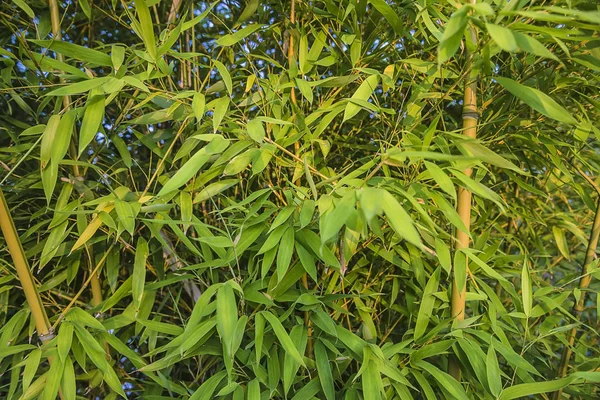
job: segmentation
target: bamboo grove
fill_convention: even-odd
[[[386,1],[382,0],[261,1],[117,0],[6,0],[0,6],[0,398],[13,399],[363,399],[596,399],[600,385],[598,240],[600,233],[600,8],[595,0]]]

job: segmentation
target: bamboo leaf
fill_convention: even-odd
[[[81,155],[86,148],[96,136],[98,132],[104,116],[105,108],[105,100],[104,96],[93,91],[88,96],[84,116],[82,121],[79,139],[79,155]]]
[[[231,77],[226,66],[219,61],[213,59],[212,61],[216,67],[224,82],[227,89],[227,91],[231,96],[233,86]]]
[[[432,295],[438,290],[439,276],[440,272],[439,267],[431,276],[424,290],[416,322],[414,333],[414,339],[415,341],[422,337],[425,332],[430,320],[435,302],[435,297]]]
[[[379,80],[379,75],[371,75],[366,78],[352,96],[351,98],[357,100],[367,101],[375,89],[378,84]],[[345,108],[343,121],[344,122],[353,117],[361,110],[361,107],[352,102],[348,102]]]
[[[28,4],[23,0],[12,0],[12,2],[25,12],[31,19],[35,18],[35,14],[34,12]]]
[[[532,285],[529,271],[526,260],[523,264],[521,276],[522,290],[523,310],[525,314],[529,317],[531,314],[533,298],[532,289]]]
[[[503,87],[516,97],[520,99],[529,106],[535,110],[548,117],[558,121],[573,125],[577,125],[577,120],[572,117],[570,113],[550,97],[537,89],[526,86],[515,81],[509,78],[500,77],[495,78]]]
[[[225,35],[217,39],[216,43],[218,46],[227,47],[232,46],[263,27],[263,25],[259,24],[250,24],[232,34]]]
[[[270,324],[281,345],[286,352],[288,354],[297,362],[304,367],[305,365],[301,355],[298,352],[292,341],[280,322],[272,313],[266,311],[261,313]]]
[[[333,382],[333,377],[326,348],[321,341],[316,341],[314,349],[315,349],[315,360],[320,383],[322,387],[324,393],[327,400],[335,400],[335,391]]]
[[[134,307],[137,311],[141,304],[144,293],[144,289],[146,276],[146,261],[149,253],[148,244],[144,238],[139,237],[136,245],[132,286],[132,294]]]
[[[141,36],[146,46],[146,50],[152,59],[156,60],[157,55],[157,51],[153,27],[153,23],[151,17],[150,12],[145,0],[135,0],[135,6],[140,24],[141,32]]]
[[[502,385],[500,369],[496,355],[493,345],[490,345],[488,349],[486,361],[487,369],[487,378],[490,389],[490,391],[495,397],[499,396],[502,390]]]
[[[261,121],[257,119],[253,119],[248,122],[246,128],[249,136],[255,141],[259,143],[262,143],[265,136],[265,131]]]
[[[68,57],[71,57],[84,62],[102,66],[111,66],[112,64],[111,57],[103,52],[78,45],[74,43],[64,41],[48,40],[29,40],[32,42],[42,47],[62,54]]]

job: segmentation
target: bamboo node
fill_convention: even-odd
[[[479,120],[479,113],[475,111],[465,111],[467,112],[463,112],[462,115],[463,119],[470,119]]]
[[[39,337],[42,342],[46,342],[53,339],[55,337],[54,330],[51,326],[49,329],[49,332],[45,334],[39,334]]]

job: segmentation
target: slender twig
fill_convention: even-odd
[[[596,250],[600,234],[600,198],[599,198],[586,253],[581,273],[581,277],[579,281],[579,289],[581,292],[579,299],[573,306],[573,313],[575,318],[579,318],[583,312],[586,298],[586,292],[590,284],[592,277],[588,270],[590,265],[596,259]],[[567,344],[564,346],[560,363],[556,373],[558,378],[564,377],[567,373],[571,356],[577,333],[577,327],[573,327],[567,335]],[[562,388],[553,393],[553,400],[559,400],[562,394]]]
[[[53,325],[51,329],[55,329],[65,316],[70,309],[75,303],[93,279],[93,276],[98,273],[98,272],[103,265],[111,251],[114,246],[114,242],[105,252],[103,256],[96,266],[87,279],[83,284],[80,289],[67,306],[61,313]]]

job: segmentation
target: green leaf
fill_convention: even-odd
[[[303,228],[307,226],[312,220],[313,215],[315,210],[316,202],[310,199],[307,199],[303,202],[299,218],[300,223],[300,227]]]
[[[354,191],[350,191],[336,204],[332,210],[321,216],[319,224],[322,244],[326,243],[337,236],[340,230],[351,216],[354,212],[354,207],[356,199]]]
[[[28,354],[23,372],[22,379],[23,391],[26,392],[32,381],[40,365],[42,353],[41,349],[34,349]]]
[[[111,138],[111,142],[116,148],[125,166],[129,169],[132,165],[132,160],[130,152],[122,138],[115,134]]]
[[[459,47],[467,24],[467,7],[463,5],[463,7],[454,12],[446,25],[438,46],[438,63],[440,64],[450,59],[455,54]]]
[[[198,193],[194,199],[192,203],[197,203],[205,201],[222,192],[236,185],[240,182],[240,179],[224,179],[217,182],[212,183]]]
[[[313,281],[318,282],[317,273],[314,257],[300,244],[297,241],[295,244],[296,252],[301,263],[304,269],[313,280]]]
[[[501,373],[496,354],[493,345],[490,345],[488,349],[486,361],[487,371],[487,378],[490,389],[490,391],[495,397],[499,396],[502,390],[502,386]]]
[[[87,92],[95,88],[97,88],[108,82],[112,77],[101,77],[99,78],[95,78],[65,85],[46,94],[46,96],[62,96],[79,94]]]
[[[314,347],[315,361],[319,378],[323,391],[327,400],[335,400],[335,393],[334,382],[330,364],[329,363],[329,359],[326,348],[320,340],[317,340]]]
[[[125,47],[117,44],[113,44],[111,48],[111,59],[113,67],[115,71],[115,72],[119,70],[123,63],[125,58]]]
[[[260,388],[260,384],[258,380],[254,379],[249,382],[247,389],[247,399],[250,400],[261,400]],[[258,3],[258,0],[255,1]]]
[[[430,277],[424,290],[423,295],[417,316],[414,332],[414,340],[416,341],[423,336],[429,323],[435,302],[434,294],[438,289],[440,271],[439,267]]]
[[[135,0],[135,6],[139,20],[141,32],[140,32],[148,53],[152,59],[156,60],[157,52],[156,43],[154,33],[153,24],[149,9],[147,5],[145,0]]]
[[[102,66],[112,66],[112,62],[111,58],[108,54],[72,43],[63,41],[49,40],[30,40],[31,42],[48,49],[79,60],[84,62]]]
[[[282,236],[278,249],[276,264],[277,266],[277,276],[279,281],[281,281],[287,272],[290,267],[291,259],[292,258],[295,241],[294,240],[294,231],[292,227],[288,227]]]
[[[140,237],[137,242],[135,254],[134,267],[133,271],[132,292],[134,308],[138,310],[142,301],[142,298],[144,294],[144,290],[146,275],[146,261],[149,253],[148,244],[144,238]]]
[[[515,52],[519,49],[515,38],[512,31],[508,28],[493,24],[489,23],[486,23],[486,27],[490,35],[495,42],[504,50],[508,52]]]
[[[58,394],[63,374],[64,363],[61,359],[55,358],[51,364],[50,362],[50,367],[47,373],[47,383],[42,394],[41,399],[46,400],[55,400]]]
[[[364,370],[362,374],[362,388],[363,396],[364,400],[379,400],[382,398],[381,394],[381,390],[383,386],[380,373],[378,369],[375,361],[369,359],[366,362],[366,367],[363,363]]]
[[[237,303],[231,285],[226,283],[217,291],[216,306],[217,328],[223,347],[225,357],[233,357],[232,350],[233,340],[235,329],[238,319]]]
[[[69,149],[75,124],[76,112],[74,109],[63,114],[55,134],[51,152],[51,159],[57,164],[61,162]]]
[[[50,162],[42,172],[41,176],[45,197],[49,205],[55,187],[58,176],[58,163]]]
[[[566,239],[564,231],[561,227],[557,226],[553,226],[552,229],[553,235],[558,248],[561,254],[568,260],[570,259],[570,253]]]
[[[135,220],[137,213],[129,202],[123,201],[115,198],[115,208],[117,215],[119,219],[119,223],[122,224],[126,231],[130,233],[133,236],[135,228]]]
[[[304,362],[301,356],[287,333],[279,320],[272,313],[267,311],[260,312],[270,324],[281,345],[286,352],[288,354],[301,365],[305,366]]]
[[[206,146],[194,154],[182,167],[178,169],[174,176],[170,178],[156,196],[163,196],[178,189],[192,178],[202,167],[205,163],[209,161],[213,154],[217,154],[223,152],[228,147],[229,142],[220,136],[217,136]]]
[[[237,43],[256,31],[260,29],[264,25],[258,24],[250,24],[232,34],[225,35],[221,37],[216,40],[216,45],[226,47],[231,46]]]
[[[217,99],[214,105],[213,124],[213,128],[216,133],[223,119],[229,108],[230,100],[228,97],[223,97],[218,99]]]
[[[494,152],[480,143],[473,141],[465,141],[458,144],[459,148],[468,156],[473,157],[487,163],[522,174],[524,173],[521,169],[509,161]]]
[[[75,372],[72,359],[67,356],[64,362],[64,366],[62,380],[61,384],[63,399],[76,399],[76,379]]]
[[[514,399],[525,398],[534,394],[553,392],[563,388],[572,382],[573,378],[569,377],[553,380],[543,382],[539,382],[518,384],[503,390],[499,398],[501,400],[510,400]]]
[[[247,124],[246,129],[250,138],[259,143],[262,143],[265,136],[265,131],[261,121],[257,119],[251,119]]]
[[[35,18],[35,14],[34,12],[24,0],[12,0],[12,2],[20,8],[31,18]]]
[[[214,398],[213,395],[217,387],[221,382],[226,375],[226,371],[220,371],[209,378],[193,393],[189,400],[211,400]]]
[[[520,99],[533,109],[548,117],[558,121],[573,125],[577,125],[577,120],[572,117],[570,113],[550,97],[544,93],[538,90],[521,84],[509,78],[497,77],[496,80],[507,90],[516,97]]]
[[[195,92],[193,97],[192,104],[192,109],[197,122],[200,122],[204,115],[205,109],[205,95],[199,92]]]
[[[377,9],[391,25],[395,32],[399,35],[403,33],[403,24],[398,16],[389,5],[385,0],[369,0],[369,4],[370,3]]]
[[[60,125],[61,117],[58,115],[52,115],[49,119],[43,132],[40,153],[41,168],[44,169],[50,160],[53,148],[55,141],[56,133]]]
[[[227,91],[231,96],[232,92],[232,80],[227,68],[226,66],[219,61],[213,59],[212,61],[216,67],[224,82],[227,89]]]
[[[79,139],[79,155],[81,155],[89,144],[96,136],[98,132],[104,116],[105,106],[105,100],[104,96],[93,91],[88,96],[84,116],[82,121]]]
[[[456,190],[454,185],[452,181],[444,171],[439,167],[435,164],[425,161],[424,163],[433,180],[439,185],[442,190],[448,194],[456,201]]]
[[[228,164],[223,171],[223,175],[233,175],[238,174],[245,170],[251,162],[256,150],[256,149],[252,148],[234,157]]]
[[[255,315],[255,351],[256,363],[259,364],[262,356],[262,348],[264,337],[264,328],[265,322],[264,318],[260,312]]]
[[[410,216],[392,195],[387,191],[382,194],[381,205],[390,224],[396,233],[402,238],[420,248],[422,245],[421,239],[414,225],[414,222]]]
[[[57,343],[57,348],[59,357],[64,363],[66,359],[71,348],[72,338],[74,329],[72,323],[66,321],[61,324],[58,336]]]
[[[523,309],[524,313],[529,317],[531,314],[533,298],[532,289],[532,285],[529,271],[526,260],[523,264],[521,276],[522,289]]]
[[[357,100],[367,101],[377,86],[379,81],[379,75],[371,75],[366,78],[352,96],[351,98]],[[361,110],[361,107],[351,102],[348,102],[345,108],[344,114],[343,121],[344,122],[353,117]]]
[[[414,364],[429,373],[438,383],[439,386],[443,388],[451,395],[453,399],[462,400],[468,400],[469,398],[461,384],[448,374],[442,371],[433,365],[424,361],[420,361]]]
[[[536,39],[528,35],[518,32],[513,32],[516,42],[519,48],[524,51],[538,56],[547,58],[559,61],[558,57],[555,55]]]
[[[252,16],[253,16],[259,5],[259,0],[249,0],[246,5],[246,6],[238,18],[236,22],[236,26],[247,20]]]

